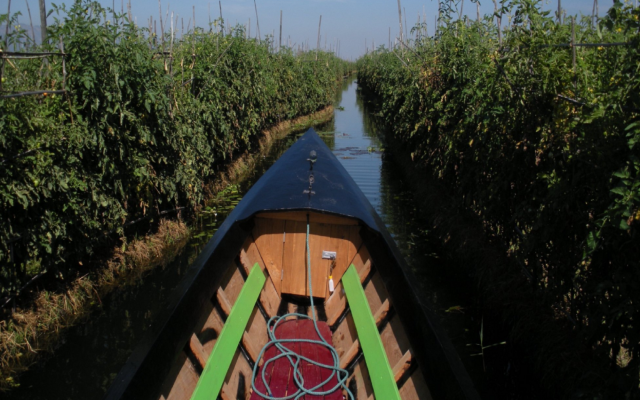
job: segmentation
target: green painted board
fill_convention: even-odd
[[[222,387],[227,373],[260,293],[267,279],[257,263],[253,267],[234,305],[202,373],[192,396],[190,400],[207,400],[216,399]]]
[[[372,384],[376,399],[395,400],[400,400],[401,398],[376,325],[357,271],[353,263],[343,275],[342,282],[354,322]]]

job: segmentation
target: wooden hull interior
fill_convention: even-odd
[[[294,312],[309,315],[314,311],[324,336],[331,342],[338,354],[340,367],[348,371],[347,386],[357,400],[376,399],[366,357],[363,353],[353,313],[343,287],[342,277],[351,265],[355,268],[366,297],[366,303],[374,321],[400,397],[405,400],[432,399],[424,375],[424,371],[413,356],[412,347],[382,278],[361,234],[361,224],[355,219],[306,211],[257,213],[253,218],[252,229],[234,260],[228,265],[215,266],[225,270],[210,292],[215,294],[204,307],[193,327],[190,338],[176,357],[168,374],[158,379],[159,388],[155,388],[156,398],[163,400],[187,400],[191,398],[208,363],[216,363],[211,355],[255,265],[259,266],[264,281],[249,316],[217,396],[224,400],[255,400],[262,399],[252,389],[252,370],[256,362],[263,366],[264,360],[259,359],[260,351],[268,341],[267,324],[269,318]],[[311,326],[307,320],[290,317],[289,331],[291,335],[300,335]],[[342,399],[347,393],[341,389],[335,393],[318,396],[305,395],[302,399]],[[309,254],[311,261],[311,277],[307,273],[307,222],[309,226]],[[284,393],[292,394],[292,380],[284,379]],[[309,298],[309,279],[311,284],[315,305],[312,311]],[[335,259],[323,258],[323,252],[335,252]],[[335,290],[330,290],[329,276],[334,281]],[[275,369],[271,379],[276,380]]]

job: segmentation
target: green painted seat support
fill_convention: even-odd
[[[401,400],[392,370],[390,366],[374,319],[358,274],[353,263],[342,276],[342,283],[356,328],[359,340],[365,359],[366,364],[371,380],[376,399],[395,400]]]
[[[231,311],[211,353],[193,394],[190,400],[209,400],[217,398],[225,379],[227,373],[260,293],[266,280],[265,275],[257,263],[253,267]]]

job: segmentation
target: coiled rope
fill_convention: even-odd
[[[275,346],[280,350],[280,354],[268,360],[264,363],[260,377],[268,393],[261,393],[256,386],[256,378],[259,367],[259,362],[256,363],[253,369],[252,382],[253,391],[265,399],[272,400],[285,400],[292,399],[297,400],[306,395],[321,396],[332,393],[342,387],[347,391],[350,400],[354,400],[353,394],[349,390],[345,384],[349,374],[346,370],[339,367],[339,357],[336,350],[324,339],[318,327],[312,292],[309,238],[309,217],[307,214],[306,248],[307,252],[307,268],[312,317],[298,313],[289,313],[282,316],[274,316],[268,320],[267,329],[270,340],[262,349],[258,357],[258,362],[270,346]],[[274,397],[265,375],[269,364],[283,357],[287,357],[294,371],[293,376],[298,390],[284,397]],[[278,325],[287,318],[292,316],[299,318],[312,319],[316,332],[321,340],[301,339],[278,339],[275,334]],[[323,346],[330,351],[333,359],[333,365],[324,364],[301,355],[284,346],[285,343],[297,343],[309,343]],[[308,388],[304,387],[304,378],[300,367],[303,360],[318,367],[331,370],[329,377],[314,387]],[[335,376],[337,377],[337,384],[328,390],[320,389]]]

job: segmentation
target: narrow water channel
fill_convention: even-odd
[[[482,356],[471,356],[478,353],[482,334],[480,318],[472,305],[473,288],[462,283],[466,279],[458,279],[446,264],[446,259],[431,243],[428,230],[422,224],[409,185],[392,156],[385,149],[375,119],[357,90],[357,82],[353,79],[343,82],[343,90],[337,95],[335,118],[328,123],[315,128],[354,179],[381,217],[422,286],[424,298],[430,301],[484,398],[528,398],[508,395],[509,389],[500,376],[509,372],[504,349],[493,348]],[[253,184],[302,133],[298,132],[276,142],[271,149],[245,178],[229,189],[219,202],[208,207],[193,224],[193,234],[185,249],[172,261],[148,273],[133,284],[119,288],[103,300],[102,307],[95,311],[88,322],[71,330],[54,355],[22,376],[19,387],[7,394],[6,399],[100,399],[135,346],[160,310],[164,307],[172,289],[226,216]]]

